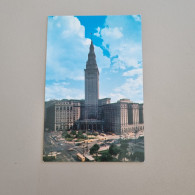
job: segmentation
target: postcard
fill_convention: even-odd
[[[43,161],[48,162],[144,162],[144,118],[143,87],[142,43],[141,15],[109,15],[107,16],[48,16],[47,37],[46,81],[45,88],[45,115],[44,130]]]

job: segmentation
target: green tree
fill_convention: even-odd
[[[76,134],[76,138],[81,139],[85,139],[86,138],[85,134],[84,136],[82,131],[78,131],[78,134]]]
[[[107,152],[103,153],[101,157],[100,156],[100,161],[106,162],[110,161],[109,162],[113,160],[113,157],[112,156],[109,152],[108,150]]]
[[[135,153],[130,155],[130,160],[133,161],[138,161],[143,162],[144,160],[144,153],[142,152],[135,152]]]
[[[55,157],[53,156],[44,156],[43,159],[44,163],[45,162],[55,161]]]
[[[76,135],[76,131],[74,130],[72,130],[71,133],[72,135]]]
[[[79,130],[78,133],[78,135],[82,135],[83,134],[82,130]]]
[[[115,155],[119,154],[120,150],[118,146],[115,144],[111,144],[111,146],[109,148],[109,153],[114,156],[117,156]]]
[[[119,157],[118,158],[120,161],[125,160],[126,157],[128,157],[128,149],[127,151],[128,146],[128,142],[125,140],[121,140],[121,144],[120,148]]]
[[[67,133],[66,135],[65,133],[65,138],[71,138],[71,135]]]
[[[96,144],[94,145],[90,148],[90,153],[91,155],[96,154],[96,157],[99,149],[100,148],[98,144]]]

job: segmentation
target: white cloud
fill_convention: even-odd
[[[138,74],[137,78],[130,78],[126,79],[125,83],[124,83],[120,86],[114,89],[115,94],[119,94],[124,97],[130,97],[131,100],[135,102],[139,102],[137,103],[143,102],[143,78],[142,74]]]
[[[98,31],[95,33],[94,34],[95,36],[100,37],[100,28],[99,26],[96,30]]]
[[[61,24],[59,23],[57,23],[57,27],[60,28],[61,26]]]
[[[109,96],[111,99],[112,104],[113,103],[116,102],[121,99],[126,98],[126,96],[122,95],[124,94],[118,93],[112,92],[114,93],[110,93]]]
[[[141,22],[141,16],[139,15],[132,15],[132,17],[136,20],[134,21]]]
[[[132,77],[130,76],[140,75],[138,76],[142,75],[142,68],[138,68],[140,69],[134,69],[123,73],[123,76],[129,76]]]
[[[122,98],[129,98],[133,101],[138,103],[143,102],[143,94],[142,59],[142,54],[141,31],[141,18],[138,14],[133,16],[107,16],[105,23],[105,28],[99,29],[98,27],[96,36],[100,37],[103,41],[102,44],[105,49],[109,52],[111,61],[111,68],[110,72],[120,77],[122,75],[124,79],[119,79],[120,85],[113,81],[112,91],[107,92],[109,93],[104,92],[106,97],[111,97],[111,101],[114,102]]]
[[[81,25],[79,20],[77,18],[70,16],[63,16],[61,17],[62,21],[62,26],[63,24],[65,26],[65,30],[64,28],[63,34],[64,38],[68,38],[72,37],[77,36],[81,38],[84,38],[85,30],[84,26]]]
[[[100,72],[101,72],[103,68],[109,68],[110,66],[110,59],[107,57],[103,55],[103,52],[101,48],[95,46],[96,61]]]
[[[119,39],[123,37],[122,28],[115,27],[115,28],[106,27],[102,29],[101,32],[101,36],[107,39],[109,38],[110,39]]]
[[[141,65],[138,63],[142,58],[142,52],[141,37],[138,37],[139,41],[134,40],[136,36],[138,36],[133,29],[135,27],[130,23],[128,23],[129,19],[127,20],[124,15],[124,18],[123,15],[120,21],[118,16],[116,17],[108,16],[105,23],[106,28],[100,29],[101,38],[103,39],[103,46],[109,51],[111,59],[114,58],[111,62],[113,70],[114,69],[120,69],[125,70],[126,68],[133,67],[137,68]],[[136,17],[139,18],[139,16]]]
[[[72,88],[68,88],[69,83],[61,82],[63,83],[54,83],[51,85],[46,86],[45,91],[45,100],[47,101],[53,99],[83,99],[84,97],[84,95],[83,90],[76,89]]]

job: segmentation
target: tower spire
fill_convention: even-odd
[[[91,38],[91,42],[89,50],[88,59],[86,64],[86,68],[89,69],[93,68],[98,69],[96,61],[96,56],[94,51],[94,47],[92,39]]]

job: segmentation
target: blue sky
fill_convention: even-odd
[[[48,17],[47,48],[46,75],[46,81],[45,100],[58,99],[84,99],[84,71],[86,64],[90,43],[92,38],[95,47],[96,59],[100,74],[100,98],[110,97],[113,103],[122,98],[127,98],[139,103],[143,102],[143,95],[142,52],[141,15],[122,15],[120,16],[52,16]]]

